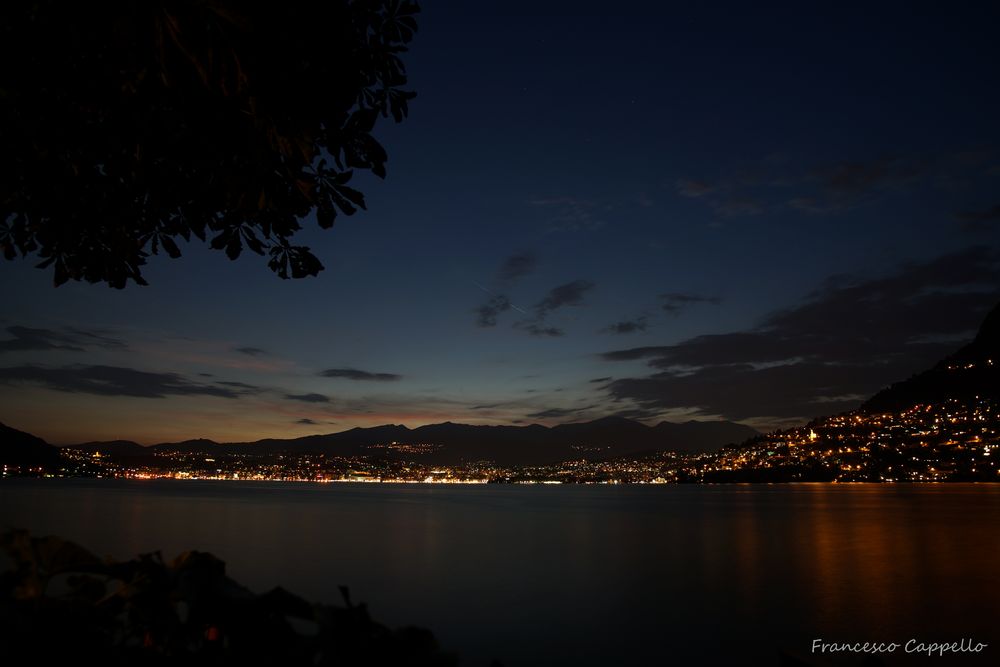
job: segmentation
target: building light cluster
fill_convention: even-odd
[[[118,457],[106,452],[63,448],[61,470],[4,465],[2,476],[84,476],[105,478],[305,482],[438,483],[483,483],[540,484],[544,483],[645,484],[684,482],[789,481],[882,482],[1000,481],[1000,456],[993,453],[1000,445],[1000,404],[994,399],[979,396],[969,400],[950,399],[939,403],[914,405],[897,413],[849,413],[816,420],[808,425],[768,434],[712,453],[682,453],[663,451],[650,454],[608,458],[610,444],[573,446],[574,459],[543,465],[502,465],[490,460],[473,460],[450,466],[426,462],[440,454],[441,447],[433,443],[392,442],[367,446],[363,455],[342,456],[320,453],[262,453],[221,451],[212,455],[159,451],[143,457]]]

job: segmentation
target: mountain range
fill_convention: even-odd
[[[619,417],[606,417],[594,421],[546,427],[541,425],[519,426],[470,425],[447,422],[413,428],[393,424],[367,428],[356,428],[337,433],[307,436],[293,439],[265,439],[253,442],[221,443],[203,439],[143,446],[131,441],[92,442],[69,446],[85,451],[106,453],[117,457],[146,456],[155,452],[177,452],[209,455],[243,453],[267,454],[286,453],[318,453],[343,456],[376,456],[389,459],[413,459],[432,464],[448,464],[487,459],[504,465],[541,464],[576,458],[609,458],[643,451],[670,450],[691,452],[710,451],[760,434],[746,425],[723,421],[690,421],[682,423],[661,422],[654,426]]]
[[[614,416],[587,422],[545,426],[470,425],[447,422],[414,428],[393,424],[290,439],[264,439],[253,442],[219,443],[204,439],[144,446],[131,441],[92,442],[68,446],[88,452],[101,452],[116,457],[142,457],[165,451],[208,455],[242,453],[268,454],[287,453],[320,453],[343,456],[375,456],[388,459],[413,459],[432,464],[448,464],[490,459],[502,465],[535,465],[580,458],[605,459],[637,453],[669,450],[687,452],[711,451],[761,435],[755,430],[743,424],[724,421],[661,422],[653,426]],[[885,388],[862,405],[859,412],[897,412],[919,403],[938,403],[947,399],[966,399],[978,396],[994,396],[1000,386],[1000,304],[990,312],[973,341],[928,370]],[[39,438],[0,424],[0,463],[19,465],[52,465],[57,450]]]

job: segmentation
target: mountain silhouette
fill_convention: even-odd
[[[203,439],[143,446],[130,441],[91,442],[69,447],[121,457],[150,456],[158,452],[178,452],[204,455],[246,453],[270,455],[280,453],[304,454],[313,453],[338,456],[369,456],[392,460],[415,460],[431,464],[455,464],[486,459],[502,465],[536,465],[583,458],[596,460],[657,451],[708,452],[762,435],[746,425],[725,421],[661,422],[652,427],[623,417],[612,416],[590,421],[553,426],[475,425],[446,422],[410,429],[404,425],[392,424],[289,439],[264,439],[252,442],[220,443]],[[1000,303],[987,316],[974,340],[930,369],[880,391],[859,408],[860,413],[897,412],[918,404],[939,403],[946,400],[970,401],[980,397],[996,397],[1000,386]],[[42,440],[4,426],[1,432],[4,455],[13,462],[15,456],[44,462],[52,449]]]
[[[537,465],[584,458],[598,460],[659,451],[706,452],[750,440],[762,434],[745,425],[726,421],[661,422],[652,427],[623,417],[612,416],[591,421],[563,424],[552,427],[537,425],[474,425],[446,422],[410,429],[404,425],[392,424],[289,439],[264,439],[252,442],[223,443],[202,439],[143,446],[131,441],[90,442],[68,447],[120,457],[148,457],[160,452],[176,452],[203,455],[247,453],[266,455],[282,453],[342,456],[367,456],[390,460],[410,460],[442,465],[487,460],[503,465]],[[1000,304],[988,314],[975,339],[928,370],[879,391],[858,409],[858,413],[897,412],[919,404],[940,403],[947,400],[973,401],[979,398],[997,398],[1000,387]],[[54,448],[34,436],[0,425],[0,452],[3,463],[48,465],[59,459]]]
[[[59,466],[60,457],[57,448],[50,445],[42,439],[30,434],[15,429],[0,423],[0,465],[16,467],[40,467],[47,468]]]
[[[150,454],[150,449],[133,441],[121,440],[113,441],[98,441],[83,443],[71,447],[91,454],[96,453],[106,454],[115,457],[141,456]]]
[[[746,425],[729,422],[662,422],[652,427],[621,417],[608,417],[598,420],[547,427],[536,424],[525,426],[501,425],[471,425],[449,422],[427,425],[412,429],[402,425],[389,424],[370,428],[354,428],[343,432],[290,439],[264,439],[252,442],[220,443],[203,439],[161,444],[144,447],[128,441],[117,441],[110,443],[93,442],[69,446],[91,452],[98,451],[116,456],[147,456],[157,452],[179,452],[205,455],[242,453],[271,454],[283,452],[300,454],[311,453],[345,456],[375,456],[388,459],[413,460],[434,464],[449,464],[480,460],[491,460],[504,465],[539,464],[582,458],[601,459],[654,450],[669,450],[695,452],[710,451],[760,434]]]

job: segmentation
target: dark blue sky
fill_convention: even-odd
[[[919,370],[969,338],[983,315],[1000,297],[1000,52],[996,6],[794,4],[764,8],[740,4],[427,2],[407,65],[417,96],[403,125],[382,125],[377,133],[390,154],[387,180],[362,179],[370,210],[301,235],[328,267],[316,280],[280,281],[252,254],[230,263],[221,253],[188,245],[181,260],[156,257],[145,273],[152,287],[117,290],[81,283],[51,288],[51,276],[23,261],[0,263],[5,305],[0,315],[0,420],[58,442],[121,437],[147,442],[203,436],[223,440],[300,435],[389,422],[559,423],[618,413],[649,420],[729,417],[764,429],[850,408],[883,385]]]

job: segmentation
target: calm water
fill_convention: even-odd
[[[940,658],[903,656],[901,648],[886,665],[1000,665],[1000,485],[846,485],[603,487],[542,486],[318,485],[193,482],[125,482],[78,480],[7,480],[0,483],[0,527],[15,526],[74,539],[100,554],[123,558],[160,548],[168,558],[190,547],[210,551],[227,561],[231,576],[257,591],[280,585],[312,599],[339,603],[338,584],[349,584],[355,601],[367,601],[375,618],[389,625],[417,624],[432,629],[444,646],[460,652],[464,665],[484,665],[496,657],[507,667],[542,665],[776,664],[779,647],[817,664],[860,664],[862,659],[818,660],[808,654],[813,638],[841,641],[956,641],[964,637],[990,644],[982,653]]]

